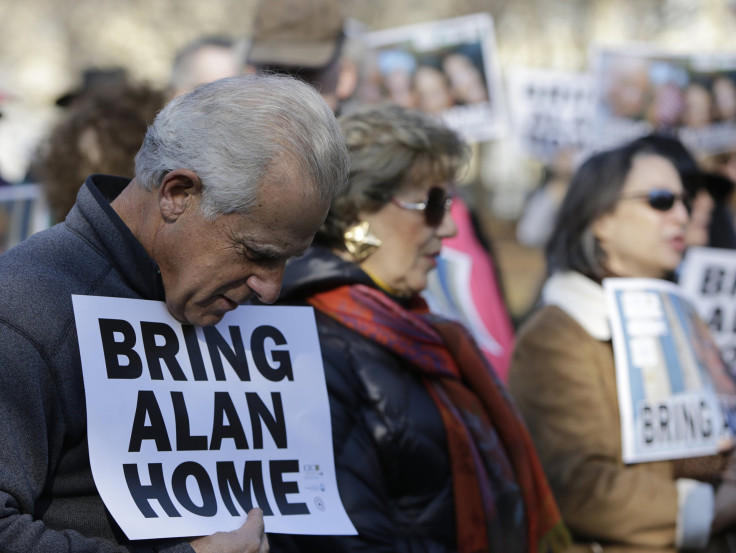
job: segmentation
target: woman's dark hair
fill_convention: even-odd
[[[679,139],[673,136],[654,133],[640,138],[632,143],[637,146],[648,147],[669,160],[674,164],[681,178],[684,190],[690,198],[694,198],[701,189],[708,192],[716,204],[711,217],[711,222],[708,231],[709,237],[707,246],[712,247],[734,249],[736,245],[736,236],[729,211],[726,205],[734,189],[734,183],[724,176],[715,173],[703,171],[694,157]]]
[[[593,233],[593,223],[602,216],[614,210],[620,198],[621,192],[632,167],[634,159],[641,155],[661,155],[648,145],[635,142],[624,146],[594,154],[583,163],[574,174],[557,216],[556,222],[546,249],[547,265],[550,274],[569,270],[576,271],[598,282],[611,274],[605,267],[606,255]]]
[[[679,139],[673,136],[664,134],[655,133],[636,139],[631,145],[638,147],[646,147],[651,149],[658,154],[670,160],[674,165],[680,175],[685,192],[692,198],[701,186],[701,171],[696,160],[689,151]]]
[[[340,125],[345,135],[350,156],[350,170],[347,189],[334,200],[325,222],[315,237],[315,242],[334,249],[344,249],[343,235],[348,228],[357,223],[359,212],[376,212],[389,202],[399,189],[425,179],[441,179],[452,180],[469,157],[469,148],[456,132],[448,128],[438,120],[418,111],[406,109],[395,105],[385,105],[352,113],[339,118]]]

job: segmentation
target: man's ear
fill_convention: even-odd
[[[159,207],[163,218],[166,222],[173,222],[189,208],[197,203],[200,199],[202,188],[202,184],[197,174],[190,170],[186,169],[177,169],[168,173],[164,178],[158,192]]]

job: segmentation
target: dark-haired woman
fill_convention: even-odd
[[[543,305],[520,330],[509,376],[509,387],[527,422],[564,519],[577,542],[609,550],[635,551],[716,548],[718,540],[725,541],[723,531],[736,522],[736,489],[727,466],[726,454],[692,461],[666,461],[624,465],[621,455],[621,433],[611,337],[602,281],[606,277],[670,278],[683,256],[688,215],[683,184],[673,163],[644,142],[593,155],[575,173],[546,251],[550,277],[542,290]]]

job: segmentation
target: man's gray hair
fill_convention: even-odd
[[[203,85],[189,93],[174,99],[160,112],[147,132],[142,146],[135,159],[135,172],[138,183],[147,190],[157,190],[167,173],[176,169],[190,169],[198,175],[203,186],[201,208],[204,216],[211,220],[220,215],[247,212],[255,206],[260,186],[271,170],[288,165],[291,173],[304,176],[309,191],[328,203],[344,188],[347,178],[349,159],[343,136],[332,112],[318,93],[308,85],[290,77],[267,75],[248,75],[224,79]]]

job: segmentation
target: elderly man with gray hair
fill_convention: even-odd
[[[343,139],[330,108],[312,88],[289,77],[249,76],[221,80],[202,86],[168,104],[153,123],[136,158],[136,176],[133,180],[97,175],[89,177],[66,221],[34,236],[0,257],[0,532],[1,550],[6,553],[76,552],[261,553],[268,551],[261,512],[253,509],[241,529],[199,538],[129,542],[108,514],[96,488],[90,468],[83,380],[71,296],[77,294],[165,301],[169,311],[180,322],[203,326],[217,324],[225,314],[253,297],[268,304],[278,297],[286,259],[305,251],[326,215],[332,199],[344,186],[348,162]]]

